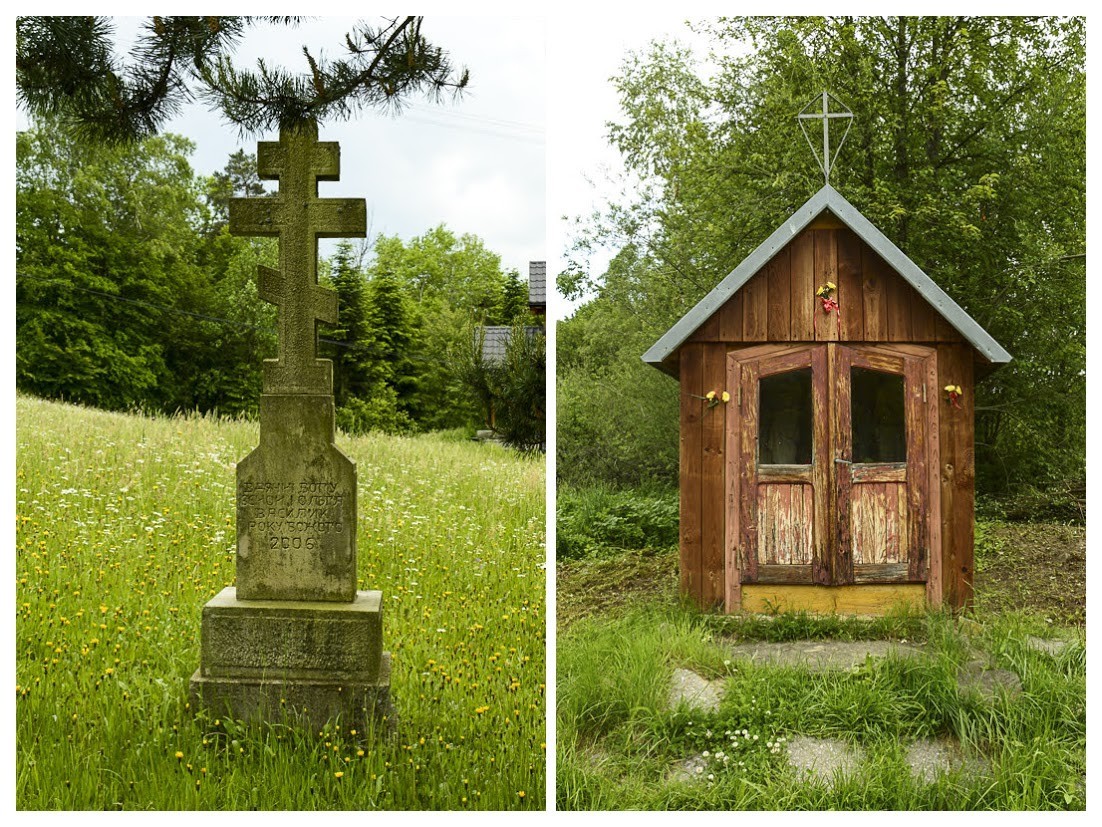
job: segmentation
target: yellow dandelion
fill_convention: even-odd
[[[344,772],[342,771],[338,771],[334,773],[334,777],[338,778],[338,779],[343,777],[344,776]]]
[[[522,790],[517,793],[519,798],[523,799],[526,795],[525,791]]]
[[[175,756],[178,760],[182,760],[184,756],[183,752],[178,750],[175,754]]]

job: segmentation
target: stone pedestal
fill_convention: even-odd
[[[344,603],[273,600],[239,600],[234,587],[227,587],[203,607],[201,637],[201,665],[191,678],[190,691],[195,705],[232,718],[251,721],[276,721],[281,715],[302,716],[316,728],[339,715],[343,726],[363,729],[369,720],[394,719],[390,696],[390,655],[382,650],[382,603],[380,591],[359,591],[352,602]]]

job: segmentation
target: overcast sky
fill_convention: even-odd
[[[399,235],[406,241],[443,222],[455,233],[473,233],[482,238],[489,249],[501,255],[504,268],[516,268],[526,279],[529,261],[547,258],[545,207],[545,30],[541,17],[427,17],[422,30],[430,42],[449,51],[455,65],[470,69],[471,84],[462,97],[438,103],[415,97],[398,117],[365,110],[348,122],[323,124],[319,139],[341,142],[341,180],[319,185],[322,197],[365,197],[368,203],[369,233]],[[329,17],[312,20],[295,27],[262,25],[248,31],[236,53],[237,65],[253,67],[258,57],[298,72],[306,69],[300,47],[309,45],[313,54],[336,56],[356,18]],[[223,168],[229,155],[240,148],[255,153],[256,140],[278,140],[276,132],[244,138],[218,115],[195,103],[168,124],[164,131],[185,135],[197,143],[192,166],[204,175]],[[138,29],[140,18],[118,18],[117,33],[122,51],[127,49]],[[336,243],[322,240],[323,254]],[[27,122],[17,115],[17,129]]]
[[[621,156],[607,144],[607,122],[621,120],[618,96],[609,79],[618,74],[628,53],[644,51],[652,40],[676,39],[704,55],[704,40],[689,30],[684,14],[649,13],[636,15],[596,15],[586,17],[582,26],[575,17],[555,16],[548,21],[550,65],[555,68],[548,92],[548,150],[549,154],[548,209],[549,227],[548,274],[558,274],[565,266],[565,252],[570,241],[569,218],[588,215],[605,207],[610,199],[620,199],[623,185]],[[589,262],[591,271],[601,274],[616,251],[597,251]],[[560,300],[552,310],[556,318],[564,318],[576,307]]]

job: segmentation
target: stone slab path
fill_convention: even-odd
[[[864,752],[859,746],[850,744],[840,739],[813,738],[806,736],[796,736],[788,744],[788,764],[804,776],[827,780],[840,775],[851,775],[856,771],[864,757]]]
[[[706,712],[714,711],[718,708],[722,695],[723,681],[709,681],[691,670],[681,669],[675,669],[672,679],[668,699],[670,709],[683,704],[694,710]]]
[[[924,647],[915,644],[874,640],[870,641],[796,641],[776,643],[761,642],[731,645],[726,650],[732,661],[747,660],[760,665],[807,668],[813,671],[848,670],[863,665],[867,658],[900,657],[906,658],[925,657]],[[788,764],[808,780],[828,780],[855,773],[866,756],[861,747],[840,739],[820,738],[798,735],[787,743]],[[982,759],[967,757],[953,738],[915,740],[907,745],[905,760],[913,776],[924,783],[933,783],[940,775],[962,768],[970,772],[983,772],[988,764]],[[1021,681],[1015,673],[995,667],[981,652],[959,669],[958,682],[962,691],[975,691],[988,702],[1002,696],[1015,697],[1022,692]],[[674,671],[668,694],[669,708],[685,705],[692,710],[711,712],[718,709],[724,690],[724,680],[709,680],[690,670],[679,668]],[[668,777],[670,781],[684,783],[704,780],[708,775],[706,755],[693,755],[674,763]],[[1030,640],[1031,647],[1057,657],[1069,643],[1037,639]]]
[[[889,655],[900,657],[921,657],[924,653],[922,647],[914,644],[877,640],[865,641],[796,641],[773,643],[749,643],[730,646],[727,651],[732,659],[745,659],[761,664],[780,666],[804,666],[814,671],[850,669],[864,664],[867,657],[885,657]]]
[[[1018,675],[1008,670],[994,667],[983,657],[978,657],[963,665],[958,673],[958,684],[963,691],[976,691],[985,701],[991,701],[1004,694],[1008,697],[1016,697],[1021,694],[1022,688]]]
[[[1026,640],[1027,645],[1031,648],[1035,650],[1054,657],[1059,657],[1070,646],[1072,642],[1068,640],[1056,639],[1045,639],[1034,636],[1029,636]]]

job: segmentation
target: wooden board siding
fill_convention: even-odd
[[[818,302],[815,296],[817,287],[814,283],[814,236],[812,232],[804,230],[787,247],[790,251],[789,265],[791,269],[790,279],[791,329],[788,339],[792,341],[814,341],[814,320]],[[739,298],[737,292],[733,299]]]
[[[838,296],[844,298],[844,311],[839,311],[839,339],[843,341],[864,341],[864,304],[862,296],[862,242],[853,232],[839,232],[836,239]]]
[[[701,521],[702,427],[703,404],[695,396],[703,395],[701,391],[703,379],[703,345],[687,344],[680,350],[680,464],[679,479],[680,501],[680,584],[681,592],[699,599],[702,570],[701,563]]]
[[[940,515],[942,558],[941,578],[943,601],[954,610],[964,609],[972,600],[974,529],[974,401],[973,356],[970,347],[962,345],[944,345],[938,347],[938,398],[940,469]],[[951,406],[942,389],[948,384],[960,385],[963,391],[960,410]]]
[[[785,247],[766,265],[767,307],[767,337],[769,341],[784,342],[792,337],[792,327],[791,318],[792,308],[790,247]]]
[[[701,564],[700,599],[703,605],[710,607],[721,602],[724,597],[723,575],[724,571],[725,457],[726,414],[730,403],[720,403],[710,407],[702,400],[695,400],[703,409],[701,416],[702,443],[701,478]],[[727,389],[737,399],[737,388],[726,389],[726,350],[722,346],[706,345],[703,354],[703,395],[714,390],[719,397]]]
[[[907,475],[911,484],[903,489],[907,501],[908,517],[904,524],[907,544],[911,551],[907,561],[909,578],[913,580],[924,580],[927,574],[929,546],[928,514],[929,492],[927,467],[929,459],[927,399],[928,395],[925,386],[927,366],[934,359],[928,358],[923,360],[907,359],[905,366],[905,419],[913,425],[907,429]]]
[[[742,341],[766,341],[768,328],[768,274],[763,270],[758,273],[742,288],[744,308]],[[771,266],[767,263],[766,270]]]
[[[875,252],[850,229],[803,229],[687,340],[698,342],[810,342],[814,341],[942,343],[964,340],[932,307]],[[835,282],[840,313],[824,313],[814,292],[826,281]]]
[[[940,453],[940,404],[929,401],[926,407],[927,416],[928,462],[927,460],[929,514],[927,520],[929,539],[927,566],[927,601],[932,608],[940,608],[943,604],[942,570],[943,558],[941,538]],[[927,400],[938,400],[938,372],[937,357],[925,359]]]
[[[834,283],[837,287],[837,250],[836,246],[838,230],[812,230],[814,237],[814,268],[813,285],[816,290],[827,282]],[[815,310],[814,332],[816,341],[837,341],[839,337],[839,312],[824,312],[820,301],[816,300]],[[835,296],[840,306],[848,307],[850,297],[843,296],[839,290]]]
[[[906,484],[886,482],[853,485],[850,498],[852,537],[852,565],[895,563],[903,561],[907,543],[906,533],[908,504]]]
[[[885,282],[897,277],[885,261],[866,244],[860,244],[862,260],[862,288],[863,334],[868,342],[882,342],[888,339],[887,328]],[[946,322],[946,327],[951,331],[951,327]]]
[[[762,565],[810,565],[812,561],[812,530],[814,510],[812,485],[803,484],[763,484],[758,485],[758,557]]]

